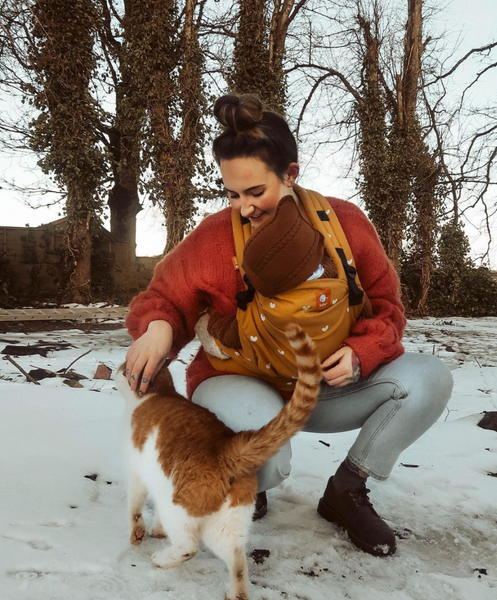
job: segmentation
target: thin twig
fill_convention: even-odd
[[[32,377],[17,363],[8,355],[2,359],[7,360],[13,364],[26,378],[28,380],[32,382],[36,385],[42,385]]]
[[[92,351],[92,348],[80,356],[75,359],[72,363],[62,371],[61,370],[61,375],[63,375],[68,371],[71,366],[81,358],[88,354]]]

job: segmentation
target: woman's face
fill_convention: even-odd
[[[229,197],[232,208],[239,211],[243,217],[247,217],[256,228],[273,216],[280,200],[285,196],[290,194],[297,198],[293,190],[293,185],[298,174],[299,168],[297,163],[290,163],[282,181],[259,157],[243,157],[227,160],[221,160],[220,168],[224,185]]]

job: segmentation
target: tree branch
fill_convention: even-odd
[[[444,74],[437,77],[432,81],[426,84],[426,88],[441,80],[448,77],[452,74],[472,55],[476,53],[480,53],[491,50],[497,46],[497,42],[494,42],[479,48],[473,48],[452,67],[449,71]]]
[[[358,103],[362,104],[363,101],[361,96],[358,91],[354,88],[343,74],[334,69],[311,63],[306,64],[297,64],[284,72],[287,74],[296,70],[309,68],[316,69],[321,71],[325,71],[328,77],[336,77],[343,83],[345,87],[354,97]]]

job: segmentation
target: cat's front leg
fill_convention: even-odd
[[[149,533],[151,537],[156,538],[163,538],[168,537],[161,522],[158,510],[156,508],[154,515],[154,519],[152,527]]]
[[[132,472],[129,477],[128,488],[128,509],[130,528],[130,543],[133,545],[138,545],[142,543],[146,537],[146,526],[142,514],[143,507],[147,497],[147,489],[138,475]]]

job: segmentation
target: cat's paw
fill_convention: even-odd
[[[151,557],[151,559],[154,565],[160,568],[165,569],[171,568],[173,566],[178,562],[171,560],[171,553],[163,550],[154,553]]]
[[[151,558],[152,562],[158,567],[164,569],[169,569],[191,559],[197,554],[198,548],[196,549],[180,548],[176,547],[168,547],[154,553]]]
[[[144,541],[146,537],[146,532],[145,525],[143,522],[143,525],[139,524],[135,525],[135,526],[131,532],[130,537],[130,543],[133,545],[140,545]]]

